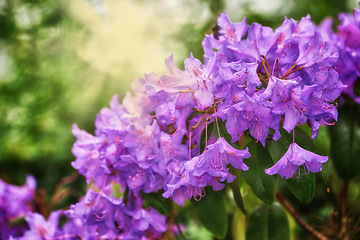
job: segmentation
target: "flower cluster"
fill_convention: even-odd
[[[336,69],[339,74],[339,79],[348,87],[344,89],[344,93],[354,99],[358,103],[360,103],[360,94],[356,88],[356,83],[360,76],[360,10],[354,9],[352,14],[340,14],[339,17],[341,23],[338,27],[338,33],[334,33],[332,29],[333,22],[330,18],[323,21],[320,27],[321,32],[323,36],[329,40],[333,45],[333,50],[339,53],[339,59],[336,64]]]
[[[127,206],[122,200],[111,198],[103,194],[98,193],[92,190],[88,190],[87,194],[81,202],[71,206],[71,209],[65,212],[66,216],[72,220],[65,225],[63,234],[69,236],[77,236],[86,239],[90,239],[96,235],[102,239],[159,239],[166,230],[167,226],[165,216],[159,213],[155,209],[146,210],[142,208],[143,203],[140,197],[134,196],[129,196],[128,202]]]
[[[12,226],[8,224],[8,223],[25,217],[27,213],[35,210],[35,206],[33,201],[35,192],[36,184],[35,178],[31,176],[27,176],[25,184],[22,186],[18,186],[12,185],[0,180],[0,239],[7,239],[11,236],[20,236],[24,231],[28,229],[26,225],[18,225]]]
[[[229,166],[245,171],[249,169],[242,160],[250,157],[249,148],[239,149],[232,147],[244,135],[249,135],[264,145],[271,138],[278,140],[281,136],[279,131],[281,127],[290,132],[298,125],[308,122],[313,130],[312,138],[315,138],[321,123],[331,123],[337,120],[337,111],[334,102],[345,86],[338,78],[338,74],[334,68],[339,55],[322,36],[317,26],[312,23],[309,16],[297,21],[286,18],[281,26],[274,31],[270,28],[255,23],[249,26],[245,19],[240,23],[231,23],[224,12],[218,20],[218,31],[205,37],[203,41],[205,64],[191,55],[184,62],[185,70],[179,70],[170,56],[165,62],[169,72],[161,76],[151,73],[141,80],[134,83],[134,96],[128,93],[120,105],[117,95],[111,100],[110,108],[104,108],[97,117],[95,135],[91,135],[74,125],[73,132],[77,139],[72,150],[77,160],[72,165],[100,190],[101,194],[91,191],[82,202],[75,205],[66,215],[81,219],[86,227],[85,235],[95,231],[99,236],[107,237],[121,233],[126,234],[134,230],[121,225],[123,219],[129,217],[130,212],[143,211],[141,193],[163,192],[164,198],[170,198],[179,205],[184,205],[185,201],[192,198],[199,200],[205,195],[205,186],[210,186],[216,191],[223,189],[225,181],[232,182],[235,177],[229,171]],[[321,164],[327,161],[327,157],[323,157],[310,152],[293,143],[286,154],[271,168],[266,170],[267,174],[279,174],[283,177],[290,178],[304,165],[304,169],[313,172],[321,171]],[[139,203],[132,207],[127,206],[111,197],[111,187],[113,183],[119,184],[134,201]],[[231,142],[226,141],[219,131],[218,121],[226,122],[226,131],[231,137]],[[166,227],[157,230],[151,227],[145,229],[153,234],[160,234]],[[103,218],[108,219],[101,224],[93,224]],[[159,221],[164,223],[164,218],[152,216]],[[139,226],[137,231],[144,228],[132,223],[132,228]],[[151,216],[152,209],[148,209],[146,213]],[[209,129],[210,124],[216,125],[213,129]],[[94,207],[101,203],[101,207]]]
[[[230,166],[246,172],[249,168],[242,160],[251,157],[251,150],[239,143],[242,137],[250,137],[265,146],[269,141],[281,139],[280,128],[290,132],[299,124],[309,123],[312,130],[312,138],[316,138],[320,124],[330,124],[337,121],[338,114],[335,102],[348,82],[340,82],[339,75],[344,67],[338,62],[339,50],[333,40],[342,37],[347,49],[360,48],[352,39],[357,37],[346,33],[359,26],[360,19],[358,11],[353,17],[342,15],[343,24],[339,27],[341,36],[330,35],[325,26],[319,27],[313,24],[309,16],[297,21],[285,18],[283,24],[274,30],[256,23],[248,25],[245,18],[241,23],[231,23],[225,12],[220,15],[216,32],[205,37],[202,43],[204,50],[204,63],[190,55],[184,62],[185,69],[181,70],[175,65],[172,56],[164,60],[169,73],[159,76],[154,73],[147,74],[144,79],[133,82],[133,94],[128,93],[121,104],[115,95],[110,102],[110,107],[102,109],[95,121],[96,130],[93,136],[74,124],[72,130],[76,138],[72,151],[76,159],[72,164],[86,179],[91,187],[84,198],[63,213],[69,220],[64,226],[57,227],[62,211],[53,212],[48,221],[36,213],[29,213],[26,217],[30,230],[25,233],[24,238],[39,238],[61,237],[69,239],[156,239],[172,227],[167,224],[166,217],[150,207],[145,208],[143,194],[158,193],[180,205],[192,198],[199,201],[205,194],[205,187],[210,186],[216,191],[223,189],[226,182],[231,183],[236,177],[230,173]],[[319,172],[327,158],[305,150],[293,142],[283,157],[272,167],[265,170],[266,174],[290,178],[303,167],[306,172]],[[119,186],[122,190],[114,195],[114,185]],[[219,122],[225,123],[225,132],[219,128]],[[350,54],[353,59],[358,58],[356,54]],[[120,198],[113,196],[121,194]]]
[[[215,57],[219,58],[219,73],[223,80],[222,91],[227,93],[219,107],[218,116],[227,121],[227,128],[232,137],[232,141],[237,141],[244,132],[249,129],[252,136],[264,145],[271,127],[275,132],[272,139],[276,140],[280,138],[279,129],[280,123],[283,119],[282,127],[290,133],[299,124],[309,122],[313,131],[312,138],[316,138],[318,129],[321,123],[328,123],[337,120],[337,112],[334,100],[338,98],[345,85],[338,81],[338,74],[335,70],[335,63],[339,56],[333,49],[331,43],[324,40],[319,32],[318,27],[311,22],[310,16],[303,18],[298,22],[286,18],[281,26],[274,30],[255,23],[251,26],[245,25],[246,18],[239,24],[231,24],[226,15],[222,14],[218,20],[218,24],[220,29],[217,35],[207,36],[203,42],[207,63]]]

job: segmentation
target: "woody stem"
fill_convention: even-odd
[[[339,238],[345,240],[349,240],[347,222],[348,224],[347,212],[348,208],[347,207],[348,194],[349,188],[349,182],[345,181],[342,185],[340,190],[339,197],[340,200],[341,224],[340,223],[341,228],[339,234]]]
[[[276,196],[278,200],[281,204],[292,216],[297,223],[305,230],[309,233],[316,237],[317,239],[322,240],[328,240],[328,238],[321,233],[317,231],[313,228],[306,222],[305,221],[294,208],[280,193],[281,192],[277,192]]]

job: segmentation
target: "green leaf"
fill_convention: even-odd
[[[255,208],[250,217],[248,227],[246,233],[246,239],[249,240],[280,240],[278,239],[285,240],[290,239],[290,233],[289,224],[285,211],[276,203],[269,206],[267,205],[260,205],[256,208]]]
[[[205,228],[211,232],[214,236],[221,239],[225,237],[227,230],[228,224],[228,220],[226,211],[225,206],[224,191],[214,191],[210,188],[206,188],[206,195],[200,201],[192,200],[191,202],[199,219]]]
[[[314,173],[311,173],[307,175],[303,174],[298,178],[296,177],[298,176],[294,176],[290,179],[284,180],[286,185],[289,189],[295,196],[298,200],[305,204],[309,204],[312,200],[314,196],[315,192],[316,182],[316,178]]]
[[[339,112],[338,122],[333,126],[330,127],[331,145],[331,155],[334,166],[340,177],[344,180],[350,180],[356,177],[360,174],[360,163],[359,159],[360,153],[360,105],[350,99],[344,104],[338,108]]]
[[[316,181],[315,174],[311,173],[307,175],[302,173],[299,178],[296,174],[290,179],[284,180],[286,185],[289,189],[295,196],[298,200],[305,204],[310,203],[313,198],[315,193],[315,189]],[[284,129],[280,130],[282,136],[279,140],[268,145],[268,149],[272,158],[275,164],[285,153],[288,149],[289,145],[293,142],[293,138],[292,133],[287,133]],[[305,149],[313,152],[318,153],[318,151],[312,141],[310,137],[302,130],[296,127],[295,132],[295,142],[300,146]]]
[[[110,183],[111,187],[111,192],[113,197],[118,198],[118,199],[122,197],[124,192],[122,189],[122,186],[118,183],[112,182]]]
[[[270,204],[274,201],[277,189],[277,175],[268,175],[265,173],[265,169],[270,168],[273,164],[271,156],[267,148],[264,148],[260,142],[251,141],[249,145],[248,145],[251,156],[249,159],[244,159],[244,163],[249,166],[249,170],[243,172],[243,176],[245,180],[252,189],[255,195],[266,204]]]
[[[129,188],[127,186],[123,194],[123,201],[126,206],[128,202],[128,200]]]
[[[243,202],[240,185],[240,170],[238,169],[236,169],[230,165],[229,164],[230,172],[230,173],[236,177],[229,185],[232,191],[234,198],[236,204],[241,211],[246,215],[246,210]]]
[[[155,193],[151,193],[147,194],[142,192],[142,195],[145,201],[145,206],[150,206],[157,210],[158,212],[167,216],[170,216],[171,212],[171,201],[167,199],[162,196],[162,192]]]

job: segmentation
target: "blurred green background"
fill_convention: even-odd
[[[164,59],[172,54],[181,68],[184,59],[193,51],[195,57],[202,59],[201,39],[216,25],[216,19],[221,12],[227,11],[232,22],[240,21],[246,16],[249,24],[254,21],[273,27],[280,26],[285,16],[298,20],[309,13],[317,24],[326,17],[337,17],[339,12],[351,12],[357,5],[357,1],[321,0],[278,0],[269,2],[264,0],[200,0],[196,1],[184,0],[180,1],[170,0],[75,0],[0,0],[0,178],[15,184],[23,184],[26,174],[34,174],[38,181],[38,187],[43,188],[51,197],[60,179],[75,172],[70,165],[74,158],[71,152],[72,145],[75,140],[71,133],[71,125],[76,122],[79,127],[93,133],[95,117],[102,107],[107,106],[113,94],[118,94],[121,98],[130,88],[131,81],[136,77],[142,78],[145,74],[153,71],[159,74],[165,73]],[[81,189],[84,182],[81,177],[75,184]]]

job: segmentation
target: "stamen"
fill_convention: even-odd
[[[295,69],[291,71],[290,72],[291,67],[289,70],[281,79],[284,79],[291,74],[295,72],[303,69],[303,67],[302,67]],[[295,62],[294,67],[296,64]]]
[[[313,97],[313,98],[318,105],[324,110],[325,110],[325,111],[334,107],[334,106],[335,105],[329,104],[328,103],[329,107],[325,106],[327,105],[326,99],[325,101],[324,99],[325,103],[320,103],[317,98]],[[325,105],[322,105],[323,104]]]
[[[269,63],[264,55],[261,55],[261,57],[263,57],[268,68],[270,72],[270,76],[274,75],[273,74],[273,71],[272,71],[270,66]]]
[[[265,66],[265,61],[261,61],[261,63],[263,66],[266,73],[268,80],[270,76],[269,75],[266,65]]]
[[[263,77],[261,73],[259,73],[258,76],[261,81],[266,85],[269,83],[263,78]]]
[[[289,75],[287,74],[294,69],[294,68],[298,66],[297,65],[295,62],[294,65],[288,70],[282,78],[282,80],[285,76],[285,75]]]
[[[300,168],[298,168],[298,176],[295,178],[299,179],[300,175]]]
[[[203,189],[202,189],[200,194],[198,194],[195,198],[194,193],[198,192],[197,189],[198,191],[199,187],[191,186],[189,186],[187,192],[188,194],[190,189],[191,190],[190,195],[193,196],[194,196],[194,200],[198,201],[202,200],[200,199],[205,195],[202,195],[202,193]]]
[[[179,128],[177,128],[174,132],[174,133],[168,135],[172,136],[176,134],[179,130]]]
[[[195,202],[196,201],[200,201],[202,197],[201,195],[197,195],[199,196],[194,197]]]
[[[305,114],[303,113],[307,110],[306,107],[302,107],[299,103],[294,100],[294,98],[292,98],[293,101],[295,105],[298,109],[300,112],[300,113]]]
[[[306,175],[310,174],[310,171],[308,167],[309,163],[308,164],[304,163],[304,172]],[[306,169],[307,171],[308,172],[305,171]]]
[[[278,65],[279,59],[277,59],[275,60],[277,71],[277,78],[279,78],[279,63]]]
[[[191,89],[189,90],[180,90],[179,93],[194,93],[195,91]]]
[[[105,210],[99,213],[96,213],[94,214],[96,219],[96,221],[100,222],[101,221],[105,218],[105,213],[108,211]]]
[[[326,125],[330,126],[335,125],[336,122],[335,121],[330,123],[327,122],[323,119],[319,120]]]
[[[205,188],[203,188],[201,193],[200,194],[201,197],[204,197],[206,195]]]
[[[213,167],[217,170],[222,171],[227,171],[230,169],[226,167],[227,164],[223,162],[225,161],[226,163],[226,157],[222,154],[224,153],[221,153],[220,162],[217,163],[215,160],[217,159],[214,157],[212,159],[212,163],[211,163]]]

